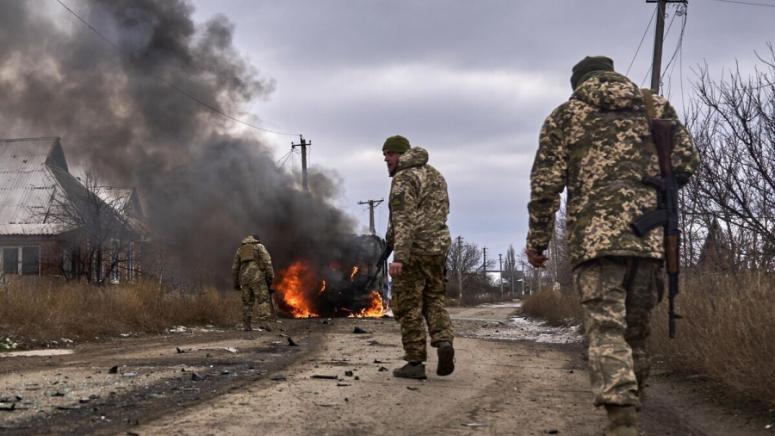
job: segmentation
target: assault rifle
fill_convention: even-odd
[[[657,189],[658,201],[657,209],[642,216],[631,225],[637,236],[643,237],[651,230],[657,227],[663,227],[664,233],[664,245],[668,280],[669,318],[669,337],[674,339],[676,332],[676,320],[682,317],[675,313],[674,301],[678,293],[680,234],[678,227],[678,197],[679,183],[672,169],[671,161],[673,132],[675,125],[673,121],[665,119],[651,119],[652,136],[656,145],[661,177],[655,177],[647,176],[642,179],[644,183]]]
[[[384,267],[387,260],[394,248],[390,245],[386,245],[386,247],[377,261],[376,266],[374,273],[370,275],[366,283],[366,289],[369,290],[373,287],[376,281],[377,277]]]
[[[277,292],[272,287],[273,280],[267,277],[265,279],[267,286],[269,297],[269,304],[272,318],[277,321],[276,309],[275,307],[274,296]]]

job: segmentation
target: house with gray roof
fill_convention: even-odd
[[[71,174],[60,139],[55,137],[40,138],[0,139],[0,277],[4,281],[23,276],[59,276],[67,278],[84,278],[101,283],[134,279],[139,271],[139,256],[145,232],[139,198],[134,190],[104,187],[88,180],[84,182]]]

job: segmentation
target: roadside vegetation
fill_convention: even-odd
[[[667,332],[667,305],[662,303],[652,317],[652,333],[649,346],[655,363],[663,364],[675,371],[699,374],[729,386],[754,398],[775,404],[775,314],[775,277],[763,274],[745,274],[731,275],[707,274],[687,278],[677,301],[677,312],[684,317],[677,322],[677,338],[669,339]]]
[[[131,333],[160,333],[173,326],[212,325],[224,327],[234,326],[241,318],[241,300],[238,292],[223,293],[211,287],[204,288],[197,292],[184,293],[163,288],[154,282],[147,281],[124,285],[98,286],[86,283],[37,280],[33,281],[12,283],[0,288],[0,336],[12,338],[22,346],[29,346],[32,341],[43,342],[65,338],[77,340]]]
[[[581,305],[575,295],[565,295],[560,292],[548,289],[543,289],[537,293],[529,296],[522,300],[521,310],[523,314],[544,320],[549,324],[554,326],[565,325],[573,325],[581,323],[582,313]]]

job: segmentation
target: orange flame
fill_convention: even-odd
[[[351,282],[354,281],[355,276],[358,274],[360,268],[356,265],[357,266],[353,266],[352,271],[350,275],[350,280]]]
[[[384,313],[383,301],[381,296],[378,291],[371,291],[371,299],[370,306],[361,310],[357,313],[353,314],[352,317],[362,318],[363,317],[381,317]]]
[[[282,278],[276,287],[280,292],[284,301],[291,309],[291,313],[294,318],[306,318],[320,316],[308,306],[304,293],[305,280],[311,273],[308,268],[304,263],[297,261],[290,265],[287,270],[283,273]]]

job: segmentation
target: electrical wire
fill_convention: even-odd
[[[279,131],[257,126],[239,119],[200,99],[171,82],[160,76],[149,73],[150,75],[192,101],[223,117],[243,125],[257,130],[284,136],[298,136],[298,133],[292,133]],[[123,55],[121,48],[84,19],[61,0],[56,0],[61,6],[71,14],[80,22],[88,28],[121,55]]]
[[[775,4],[762,3],[756,2],[750,2],[734,0],[714,0],[714,1],[726,3],[744,5],[749,6],[768,7],[772,8],[775,7]]]
[[[636,50],[626,71],[625,75],[628,76],[632,66],[641,48],[646,36],[647,35],[653,21],[656,16],[658,8],[655,8],[650,20],[647,25],[642,37]]]
[[[674,61],[682,50],[683,42],[688,16],[688,12],[685,6],[682,8],[679,4],[676,14],[683,14],[681,29],[675,49],[663,72],[660,77],[660,83],[664,80],[665,75],[668,75],[668,99],[670,98],[670,94],[672,87],[672,77],[675,66]],[[681,82],[681,88],[683,85]]]

